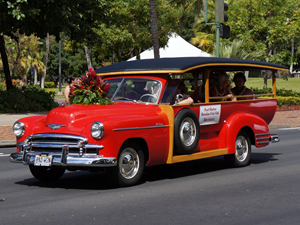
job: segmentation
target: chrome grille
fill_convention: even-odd
[[[80,149],[77,145],[78,141],[83,141],[87,144],[83,147],[84,153],[96,154],[99,149],[97,146],[93,145],[88,145],[88,143],[87,139],[81,136],[72,135],[60,134],[38,134],[27,137],[26,141],[30,146],[30,151],[36,152],[47,153],[51,152],[52,153],[61,153],[62,151],[62,146],[64,145],[68,145],[69,147],[69,153],[79,153],[79,149]]]

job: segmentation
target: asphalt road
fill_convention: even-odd
[[[147,168],[141,183],[135,187],[121,188],[113,187],[107,180],[103,173],[75,172],[67,172],[59,181],[52,183],[42,183],[33,178],[27,166],[8,162],[8,153],[13,152],[15,148],[0,148],[0,172],[0,225],[27,224],[81,224],[184,224],[273,224],[299,224],[300,218],[300,150],[300,127],[295,129],[271,130],[271,132],[279,134],[282,141],[261,149],[252,148],[252,156],[251,163],[248,167],[240,168],[226,168],[222,157],[218,157],[185,163]]]

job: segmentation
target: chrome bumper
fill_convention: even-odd
[[[52,155],[52,161],[51,165],[54,166],[64,166],[69,167],[67,166],[86,167],[105,167],[116,166],[117,162],[116,158],[112,157],[102,157],[98,155],[87,155],[83,156],[73,155],[68,155],[64,157],[62,157],[62,155],[47,153],[48,155]],[[12,162],[17,162],[25,164],[25,165],[30,164],[34,164],[36,154],[37,155],[41,155],[41,153],[39,152],[31,152],[24,155],[23,153],[12,153],[9,160]]]
[[[104,157],[96,153],[105,147],[101,145],[89,144],[87,139],[81,136],[61,134],[56,134],[48,133],[46,134],[38,134],[27,137],[23,142],[17,143],[18,149],[19,147],[19,152],[10,154],[10,162],[22,162],[26,165],[30,164],[34,164],[36,155],[40,156],[43,155],[52,156],[51,166],[78,167],[108,167],[117,165],[117,159],[114,157]]]
[[[279,135],[275,134],[271,134],[270,137],[270,141],[273,143],[281,141],[280,140],[280,139]]]

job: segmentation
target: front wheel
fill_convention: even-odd
[[[144,158],[144,154],[143,152],[138,145],[132,143],[124,146],[121,150],[118,157],[118,163],[116,167],[108,168],[107,172],[110,179],[115,183],[121,186],[128,186],[135,185],[140,179],[143,173],[145,161]]]
[[[187,108],[180,110],[175,117],[174,122],[175,123],[174,128],[174,134],[175,152],[179,154],[189,154],[193,153],[197,146],[199,141],[200,133],[199,121],[196,115],[191,109],[185,109]]]
[[[33,176],[37,179],[41,181],[53,181],[57,180],[64,174],[65,170],[64,168],[55,168],[39,166],[29,165],[29,168]]]
[[[235,153],[230,155],[226,155],[225,158],[225,159],[230,166],[241,167],[246,166],[249,164],[251,152],[251,142],[249,136],[244,132],[239,132],[239,134],[237,136],[235,143]]]

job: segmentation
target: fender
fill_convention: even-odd
[[[262,147],[268,145],[268,143],[262,144],[258,144],[256,139],[255,136],[261,134],[269,134],[269,128],[267,122],[260,117],[254,114],[242,112],[241,113],[237,113],[230,116],[226,121],[226,122],[220,132],[219,135],[220,140],[219,145],[220,148],[228,148],[228,154],[233,154],[235,151],[235,144],[236,138],[241,129],[246,129],[246,131],[249,135],[250,139],[256,143],[251,142],[257,147]]]

